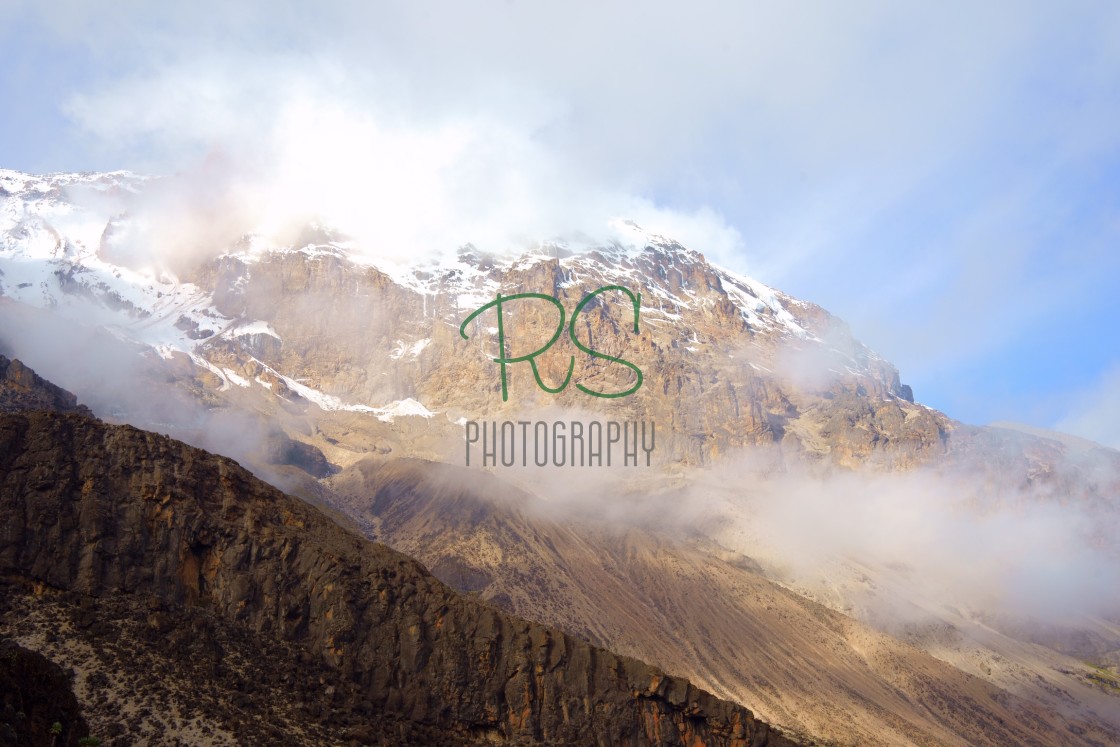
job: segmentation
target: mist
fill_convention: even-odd
[[[777,475],[747,477],[741,469],[729,463],[714,470],[690,492],[690,499],[710,505],[709,531],[724,544],[769,565],[781,579],[804,586],[827,598],[830,592],[855,605],[864,617],[900,620],[953,607],[984,613],[1069,622],[1081,617],[1120,614],[1120,550],[1115,543],[1120,515],[1116,505],[1097,506],[1086,497],[1068,496],[1062,502],[1010,487],[987,492],[973,478],[927,468],[897,475],[862,471],[812,475],[796,468]],[[891,576],[906,595],[899,601],[891,587],[839,590],[851,578],[842,565],[877,570],[879,583]],[[729,490],[727,485],[748,485],[744,490]]]
[[[1053,480],[1020,478],[964,460],[947,460],[904,472],[889,472],[869,466],[851,470],[784,454],[776,446],[744,449],[725,455],[707,467],[688,468],[657,462],[653,467],[519,467],[490,469],[497,477],[530,493],[532,500],[517,499],[517,509],[551,519],[592,525],[622,533],[633,527],[672,537],[681,542],[711,542],[758,563],[769,577],[880,628],[896,632],[907,624],[960,616],[972,620],[1031,621],[1075,627],[1092,618],[1120,618],[1120,508],[1115,491],[1120,484],[1120,455],[1108,450],[1067,452],[1049,468]],[[550,407],[533,415],[518,414],[520,420],[605,420],[607,416]],[[462,465],[461,438],[445,460]],[[662,430],[660,444],[674,435]]]
[[[1074,393],[1068,410],[1064,415],[1053,427],[1057,430],[1077,434],[1114,449],[1120,449],[1120,402],[1120,365],[1116,365],[1102,374],[1082,390]]]
[[[866,470],[817,473],[795,466],[779,474],[763,475],[726,463],[708,473],[687,494],[701,532],[764,565],[779,580],[879,626],[894,630],[906,622],[936,619],[952,609],[966,617],[1042,621],[1073,626],[1090,618],[1120,616],[1120,545],[1120,510],[1115,501],[1102,505],[1085,496],[1056,496],[1011,486],[992,489],[967,476],[928,467],[895,475]]]
[[[285,475],[276,469],[278,453],[290,440],[283,436],[280,425],[213,395],[202,399],[191,390],[197,371],[184,355],[166,361],[144,346],[116,337],[108,331],[0,299],[0,353],[19,360],[45,379],[76,395],[78,402],[90,408],[96,416],[111,423],[123,423],[176,438],[198,448],[232,458],[268,481],[283,485]]]

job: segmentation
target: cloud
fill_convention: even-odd
[[[836,311],[873,347],[897,363],[926,400],[977,422],[1015,414],[991,409],[1002,394],[988,368],[1023,365],[1050,293],[1078,298],[1070,323],[1087,325],[1116,306],[1101,279],[1115,273],[1117,132],[1108,125],[1120,116],[1119,8],[1107,2],[941,3],[934,7],[884,2],[751,4],[700,2],[683,9],[675,3],[574,2],[555,5],[499,0],[475,3],[250,3],[167,6],[117,2],[107,9],[67,2],[18,5],[21,23],[70,46],[94,69],[74,91],[58,92],[73,125],[74,161],[90,157],[89,137],[126,167],[187,173],[218,152],[254,187],[248,207],[266,225],[297,213],[330,211],[383,253],[413,256],[416,246],[513,243],[530,235],[599,231],[607,218],[621,214],[681,240],[724,264]],[[1012,405],[1021,407],[1064,382],[1040,379]],[[1080,341],[1058,339],[1058,355],[1079,356]]]
[[[1028,619],[1060,624],[1083,623],[1087,617],[1120,615],[1120,604],[1112,591],[1120,582],[1120,567],[1114,538],[1119,527],[1116,507],[1063,494],[1061,502],[1044,492],[1002,485],[980,488],[975,476],[923,469],[907,473],[877,473],[869,470],[835,471],[797,463],[768,450],[754,449],[732,455],[674,489],[652,483],[639,489],[605,470],[584,470],[572,484],[546,478],[528,487],[545,496],[547,508],[558,515],[624,527],[645,527],[680,537],[704,536],[761,564],[770,576],[886,628],[945,615],[947,609],[1006,621]],[[1092,464],[1082,455],[1068,467],[1085,471],[1094,466],[1115,484],[1115,464]]]
[[[252,147],[297,100],[346,111],[353,122],[376,122],[383,131],[440,132],[465,128],[493,133],[492,148],[509,154],[483,171],[485,175],[572,185],[540,196],[559,198],[590,189],[637,196],[688,214],[705,207],[729,215],[749,239],[750,259],[770,282],[781,282],[796,268],[783,255],[808,257],[836,250],[910,194],[1001,140],[1012,143],[1062,134],[1064,108],[1040,107],[1027,87],[1047,78],[1046,64],[1092,73],[1106,83],[1116,64],[1093,42],[1070,63],[1070,39],[1092,24],[1105,27],[1088,39],[1103,42],[1107,25],[1089,5],[1059,11],[1037,4],[953,5],[918,11],[880,2],[849,3],[838,7],[794,3],[772,8],[710,2],[692,5],[686,14],[674,3],[647,3],[640,13],[625,3],[569,3],[556,7],[530,3],[484,2],[470,5],[388,3],[356,9],[349,3],[320,3],[313,12],[292,4],[241,4],[236,11],[207,2],[172,11],[120,5],[103,14],[69,3],[45,23],[108,56],[125,55],[126,71],[72,98],[68,109],[82,128],[116,144],[123,156],[166,162],[222,144],[240,151]],[[1105,138],[1105,127],[1061,139],[1062,148]],[[806,241],[804,227],[819,222],[831,241]],[[1097,87],[1078,86],[1096,104]],[[99,33],[76,34],[88,21]],[[524,166],[536,154],[547,163]]]
[[[742,246],[737,232],[709,207],[681,210],[657,205],[650,199],[578,178],[557,154],[535,137],[526,121],[503,122],[483,112],[455,119],[400,121],[392,109],[367,100],[339,67],[306,65],[300,60],[270,60],[267,73],[251,60],[239,60],[240,77],[229,77],[226,64],[167,70],[154,76],[124,80],[96,96],[76,96],[68,106],[73,117],[104,139],[135,143],[158,138],[165,153],[179,154],[176,178],[162,182],[155,210],[147,222],[181,238],[175,245],[207,243],[219,251],[237,236],[234,228],[280,237],[310,219],[325,221],[352,235],[371,255],[402,260],[428,253],[449,252],[468,242],[495,252],[551,237],[582,234],[606,241],[609,219],[619,214],[636,219],[648,228],[704,248],[716,258],[732,256]],[[182,223],[193,215],[208,227],[207,235],[183,229]]]
[[[1114,449],[1120,449],[1120,364],[1117,364],[1100,376],[1096,382],[1077,396],[1068,413],[1052,426],[1057,430],[1083,437]]]
[[[1120,582],[1120,548],[1115,544],[1120,516],[1112,494],[1120,474],[1105,453],[1072,453],[1043,471],[1056,479],[1029,482],[981,465],[946,465],[893,474],[868,468],[843,470],[795,459],[775,448],[756,447],[727,453],[707,468],[691,470],[685,477],[658,469],[656,450],[654,469],[542,467],[501,467],[495,475],[535,496],[508,495],[479,474],[477,444],[471,470],[456,473],[458,480],[497,501],[514,500],[519,510],[622,532],[637,526],[687,542],[702,538],[757,562],[770,577],[886,629],[937,618],[985,619],[986,624],[1030,620],[1077,627],[1091,617],[1120,615],[1120,602],[1113,591]],[[525,415],[525,420],[562,421],[603,419],[591,413],[552,408]],[[463,464],[463,439],[448,443],[448,462]],[[1086,494],[1071,493],[1067,476],[1079,475]],[[1021,442],[1004,442],[1008,455],[1021,454]],[[997,445],[984,458],[999,464]],[[658,449],[673,435],[658,431]]]
[[[1027,491],[1006,487],[978,489],[975,479],[924,470],[901,474],[843,473],[811,476],[795,468],[782,475],[755,477],[748,492],[733,492],[710,483],[702,489],[717,497],[707,515],[723,541],[773,568],[791,582],[819,593],[834,584],[848,585],[845,602],[854,603],[861,614],[895,624],[910,615],[918,617],[951,606],[992,614],[1042,619],[1054,622],[1074,620],[1082,615],[1117,614],[1120,608],[1109,590],[1119,583],[1116,548],[1109,539],[1116,526],[1116,511],[1075,500],[1064,505]],[[852,569],[870,568],[879,588],[861,590],[850,587]],[[731,466],[713,476],[721,482],[742,484],[742,472]]]

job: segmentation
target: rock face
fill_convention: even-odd
[[[765,445],[850,467],[879,460],[891,466],[911,466],[942,455],[949,420],[913,403],[913,393],[901,383],[896,369],[857,341],[844,323],[821,309],[709,264],[703,255],[662,237],[643,237],[633,246],[551,258],[533,254],[505,263],[465,250],[453,266],[417,269],[395,278],[353,260],[335,245],[222,256],[199,268],[194,280],[212,296],[217,311],[228,318],[265,321],[272,335],[239,331],[220,333],[195,346],[197,354],[251,382],[266,382],[272,394],[298,402],[290,378],[350,403],[369,406],[414,397],[431,409],[475,418],[515,417],[540,408],[592,409],[615,420],[653,420],[661,429],[660,460],[700,465],[738,448]],[[604,392],[624,391],[634,381],[629,369],[584,355],[565,332],[537,361],[544,382],[559,387],[574,356],[572,380],[560,394],[542,393],[526,363],[509,367],[508,401],[502,401],[496,364],[496,311],[475,319],[465,341],[458,332],[463,319],[498,294],[543,293],[558,299],[570,321],[577,305],[597,288],[614,285],[641,295],[639,332],[634,333],[630,299],[617,291],[598,297],[581,311],[575,330],[578,339],[600,352],[628,360],[643,370],[644,384],[635,394],[618,400],[593,399],[576,388],[576,383]],[[508,349],[520,355],[538,347],[557,329],[558,311],[552,304],[525,299],[507,303],[503,316]]]
[[[232,461],[126,426],[110,426],[84,416],[38,411],[0,417],[0,565],[2,573],[96,599],[152,599],[167,610],[198,609],[264,637],[300,645],[344,682],[352,683],[369,709],[470,739],[495,739],[526,743],[609,745],[696,744],[757,746],[793,744],[755,719],[747,709],[721,700],[651,666],[591,646],[561,632],[521,620],[458,596],[408,557],[344,531],[313,508],[258,481]]]
[[[75,395],[41,378],[32,370],[18,360],[11,360],[0,354],[0,412],[13,412],[23,410],[52,410],[60,412],[72,412],[92,416],[88,408],[78,404]]]

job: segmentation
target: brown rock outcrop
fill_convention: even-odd
[[[0,412],[13,412],[23,410],[54,410],[60,412],[73,412],[92,416],[91,410],[78,404],[75,395],[41,378],[31,369],[18,360],[11,360],[0,354]]]

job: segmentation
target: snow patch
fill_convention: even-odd
[[[374,408],[372,411],[376,413],[377,418],[382,421],[391,422],[397,417],[422,417],[427,419],[433,417],[435,413],[429,410],[419,402],[411,398],[407,398],[382,408]]]
[[[248,323],[239,324],[228,330],[225,334],[232,337],[237,337],[255,335],[261,334],[270,336],[280,340],[282,339],[271,326],[268,322],[258,320]]]
[[[424,338],[413,343],[412,345],[408,346],[401,340],[397,340],[394,349],[390,354],[391,359],[398,360],[405,358],[411,360],[417,359],[422,351],[431,343],[431,338]]]
[[[229,368],[223,368],[222,370],[229,381],[238,386],[243,388],[247,388],[250,386],[250,382],[237,374]]]

